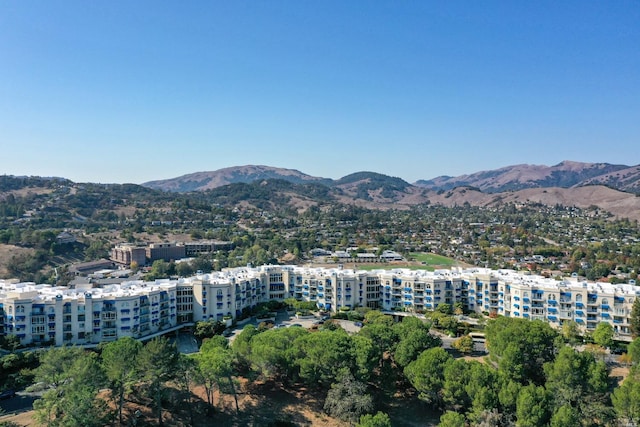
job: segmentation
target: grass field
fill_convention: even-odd
[[[360,262],[356,267],[359,270],[371,271],[372,270],[388,270],[402,268],[413,270],[425,270],[432,271],[436,269],[448,268],[458,264],[457,260],[443,256],[430,253],[410,253],[408,257],[410,259],[406,262],[380,263],[365,264]],[[353,265],[344,265],[348,268],[353,268]]]
[[[443,256],[430,253],[410,253],[409,257],[416,260],[424,265],[432,267],[448,267],[456,265],[457,261],[454,259]]]

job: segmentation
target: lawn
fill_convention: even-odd
[[[400,268],[414,270],[426,270],[431,271],[438,269],[449,268],[458,264],[458,262],[454,259],[443,256],[430,253],[410,253],[408,256],[409,261],[405,262],[381,263],[372,263],[370,264],[358,263],[355,269],[368,271],[375,270],[387,270]],[[353,265],[345,265],[346,268],[353,268]]]
[[[458,262],[454,259],[439,255],[431,253],[410,253],[409,257],[429,267],[440,267],[438,268],[447,267],[455,266]]]

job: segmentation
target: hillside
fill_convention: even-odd
[[[282,210],[301,213],[312,207],[340,203],[370,209],[405,209],[418,204],[492,206],[507,203],[537,202],[552,206],[557,205],[584,207],[596,206],[618,217],[640,219],[640,198],[625,190],[640,193],[640,166],[631,167],[604,163],[583,163],[566,161],[552,167],[523,164],[456,177],[441,177],[419,182],[413,185],[399,178],[372,172],[357,172],[336,180],[307,175],[297,170],[262,166],[240,166],[209,172],[201,172],[167,180],[152,181],[143,185],[90,184],[74,183],[68,180],[31,177],[0,177],[0,200],[11,195],[29,194],[34,206],[46,206],[49,211],[58,210],[56,221],[70,227],[74,221],[124,214],[130,218],[136,211],[152,207],[170,212],[173,206],[185,206],[195,210],[199,215],[209,210],[208,205],[232,209],[238,206],[246,206],[269,211]],[[5,215],[18,219],[17,213],[3,207]]]
[[[245,166],[230,167],[214,171],[193,173],[170,179],[150,181],[142,184],[143,186],[163,191],[176,192],[202,191],[216,188],[231,184],[244,183],[248,184],[258,181],[273,179],[279,179],[298,184],[309,183],[319,183],[330,184],[331,180],[311,176],[296,170],[258,165],[249,165]]]
[[[466,186],[476,187],[486,193],[497,193],[507,191],[514,191],[529,188],[550,188],[554,187],[567,188],[593,184],[605,184],[623,191],[628,191],[632,188],[638,189],[640,177],[639,167],[631,168],[624,165],[614,165],[606,163],[584,163],[568,161],[564,161],[556,165],[552,166],[520,164],[489,171],[483,171],[457,177],[443,176],[428,180],[418,180],[416,185],[433,190],[450,190],[457,187]],[[619,186],[620,180],[616,178],[625,173],[624,186]],[[635,174],[623,172],[635,168]]]
[[[617,217],[640,220],[640,197],[635,195],[599,185],[571,188],[533,188],[510,192],[496,193],[484,193],[475,188],[461,187],[448,191],[441,191],[430,195],[429,199],[431,203],[446,206],[461,206],[466,203],[474,206],[487,207],[510,203],[539,203],[549,206],[559,205],[586,208],[595,206]]]
[[[603,185],[623,191],[640,194],[640,165],[618,170],[586,180],[581,184],[586,185],[591,185],[598,184]]]

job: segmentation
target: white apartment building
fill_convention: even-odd
[[[617,339],[631,341],[629,319],[633,302],[640,292],[634,281],[617,285],[602,283],[580,282],[575,278],[558,281],[538,276],[526,275],[510,270],[494,270],[479,268],[430,271],[404,269],[365,271],[287,266],[263,266],[230,269],[176,280],[134,281],[98,288],[87,285],[72,289],[41,284],[0,281],[0,335],[16,334],[23,344],[94,344],[127,336],[141,339],[165,333],[199,320],[236,318],[261,302],[291,298],[315,302],[319,308],[334,312],[342,308],[368,307],[382,310],[420,313],[433,310],[441,303],[454,304],[459,302],[470,311],[493,313],[510,317],[545,320],[558,329],[564,321],[573,320],[585,331],[593,331],[599,322],[608,322],[613,326]]]

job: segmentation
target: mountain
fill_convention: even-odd
[[[583,182],[583,185],[594,185],[598,184],[603,185],[623,191],[638,194],[640,194],[640,165],[618,170],[591,178]]]
[[[334,182],[333,186],[341,192],[339,194],[368,201],[379,201],[384,202],[397,201],[413,186],[402,179],[373,172],[358,172],[346,176]]]
[[[252,183],[256,181],[275,179],[280,179],[298,184],[311,183],[317,183],[331,185],[332,180],[323,178],[314,177],[303,173],[297,170],[258,165],[241,166],[231,167],[209,172],[198,172],[170,179],[150,181],[142,184],[142,186],[158,190],[183,193],[193,191],[201,191],[238,183]]]
[[[521,164],[488,171],[483,171],[455,177],[443,176],[428,180],[418,180],[415,185],[437,191],[445,191],[464,186],[474,187],[484,192],[493,193],[519,190],[529,188],[546,188],[555,187],[566,188],[597,184],[604,184],[623,191],[632,188],[638,189],[640,178],[640,166],[635,166],[635,172],[629,166],[604,163],[587,163],[564,161],[556,165],[552,166]],[[622,188],[614,184],[621,182],[620,174],[629,169],[624,182],[626,187]],[[611,177],[607,179],[603,177]]]
[[[446,191],[439,191],[430,195],[429,199],[431,203],[450,207],[455,206],[461,206],[467,203],[473,206],[488,207],[511,203],[519,204],[526,203],[538,203],[549,206],[557,205],[572,206],[583,208],[597,207],[618,217],[640,220],[640,197],[630,193],[620,191],[601,185],[586,185],[581,187],[565,188],[554,187],[546,188],[532,188],[509,192],[497,193],[486,193],[471,187],[459,187]]]
[[[228,168],[211,172],[202,172],[171,179],[151,182],[142,186],[132,185],[75,183],[61,179],[0,176],[0,210],[3,201],[28,194],[39,197],[37,206],[47,205],[47,209],[64,212],[69,221],[108,215],[116,219],[123,214],[130,215],[133,209],[143,209],[149,206],[170,210],[177,206],[205,212],[213,206],[231,208],[246,206],[268,211],[276,210],[302,212],[312,207],[321,207],[339,203],[371,209],[407,209],[415,205],[426,204],[453,206],[473,205],[490,207],[508,203],[535,203],[583,207],[595,206],[616,216],[640,220],[640,166],[632,167],[599,163],[563,162],[554,166],[517,165],[458,177],[440,177],[413,185],[399,178],[366,171],[353,173],[337,180],[310,176],[299,171],[265,166],[245,166]],[[18,219],[18,210],[9,212]]]

